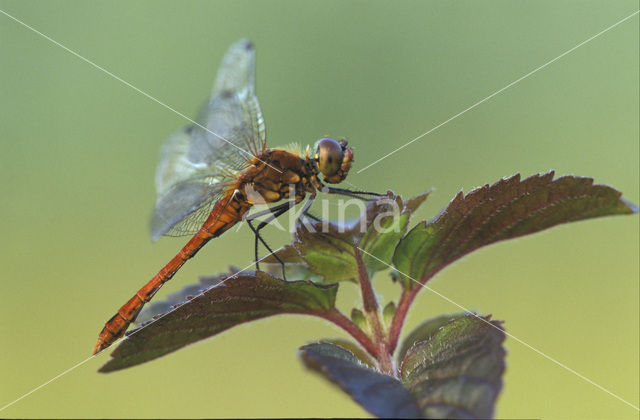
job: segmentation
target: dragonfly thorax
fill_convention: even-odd
[[[236,188],[244,193],[247,200],[252,204],[263,204],[276,202],[285,199],[294,199],[299,203],[307,193],[313,193],[317,190],[322,190],[324,186],[323,181],[334,184],[342,181],[346,178],[353,160],[353,153],[345,140],[337,141],[331,138],[324,138],[317,141],[315,154],[311,157],[308,151],[304,157],[292,151],[281,149],[268,149],[254,159],[241,176]]]
[[[306,194],[314,191],[323,186],[316,177],[317,173],[309,163],[307,159],[303,158],[297,153],[281,149],[268,149],[262,154],[256,157],[247,170],[241,175],[237,189],[243,192],[250,204],[262,204],[271,203],[290,198],[295,199],[297,203],[302,200]]]

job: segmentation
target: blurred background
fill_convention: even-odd
[[[638,1],[436,2],[240,1],[142,2],[20,1],[0,1],[1,9],[190,117],[208,96],[221,57],[231,43],[244,36],[253,40],[257,49],[257,91],[266,120],[269,145],[311,144],[324,135],[348,138],[357,155],[350,181],[366,190],[393,190],[406,198],[432,187],[436,189],[413,222],[433,216],[461,189],[466,190],[519,172],[524,176],[553,169],[559,174],[585,175],[621,190],[628,200],[639,204],[638,123],[638,15],[623,23],[360,174],[358,170],[636,11]],[[160,144],[185,120],[0,13],[0,191],[1,255],[0,308],[0,407],[88,357],[105,320],[178,251],[187,238],[164,238],[152,245],[148,235],[148,221],[155,199],[153,179]],[[484,248],[441,272],[430,286],[462,305],[504,320],[508,332],[638,406],[638,216],[599,219],[562,226],[542,233]],[[316,318],[281,316],[239,327],[147,364],[110,375],[96,374],[109,350],[2,412],[1,417],[316,417],[368,416],[347,395],[301,367],[296,347],[323,337],[345,337],[342,331]],[[637,418],[637,411],[511,339],[506,340],[508,366],[496,413],[498,417]],[[246,226],[211,243],[160,292],[156,299],[232,264],[244,268],[253,259],[253,238]],[[404,333],[428,317],[460,310],[425,290],[414,305]],[[374,283],[384,302],[396,298],[398,289],[383,272]],[[348,312],[359,296],[354,285],[343,284],[339,303]],[[268,228],[265,236],[274,247],[290,242],[290,235]]]

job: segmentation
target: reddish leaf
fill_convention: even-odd
[[[148,322],[128,332],[126,337],[111,354],[112,358],[100,368],[99,372],[110,372],[139,364],[162,356],[195,342],[215,335],[238,324],[282,313],[307,314],[313,315],[330,311],[334,307],[337,285],[323,286],[304,281],[288,282],[274,278],[259,271],[256,275],[243,275],[229,278],[223,282],[213,286],[165,315],[156,316],[156,320]]]
[[[608,215],[636,213],[638,208],[620,198],[622,194],[611,187],[603,185],[594,185],[591,178],[564,176],[553,181],[554,172],[541,175],[534,175],[522,181],[518,175],[476,189],[465,195],[461,192],[455,197],[444,211],[431,223],[423,222],[414,227],[400,242],[394,254],[394,263],[399,271],[417,280],[424,282],[442,268],[475,249],[500,241],[540,231],[559,224]]]
[[[184,303],[201,294],[208,289],[222,282],[227,278],[232,276],[240,271],[237,267],[229,267],[229,272],[210,276],[201,277],[199,283],[188,285],[177,291],[170,294],[162,301],[153,301],[145,306],[134,322],[134,325],[139,326],[146,323],[167,313]]]
[[[438,331],[438,330],[456,318],[460,318],[464,314],[453,314],[441,315],[437,317],[429,319],[418,326],[405,338],[397,356],[398,360],[403,360],[408,350],[417,343],[431,339]]]
[[[410,390],[426,418],[490,418],[493,414],[495,402],[502,386],[502,377],[505,367],[504,359],[505,351],[502,346],[505,336],[499,321],[489,321],[490,317],[484,317],[468,314],[451,317],[448,321],[441,317],[427,322],[428,327],[422,330],[426,335],[425,340],[416,342],[407,352],[401,364],[401,375],[404,385]]]
[[[308,366],[319,371],[324,374],[337,384],[365,409],[375,416],[386,418],[420,418],[420,412],[413,397],[399,380],[369,367],[363,363],[351,352],[337,345],[325,342],[321,342],[301,347],[302,355]]]

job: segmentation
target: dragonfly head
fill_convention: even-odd
[[[347,140],[342,140],[338,141],[329,137],[318,140],[316,147],[315,160],[319,171],[322,175],[325,182],[334,184],[342,182],[347,176],[353,160],[353,153],[351,149],[347,147]]]

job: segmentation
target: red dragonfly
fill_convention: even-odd
[[[307,215],[318,190],[362,199],[380,194],[354,191],[325,186],[324,182],[334,184],[345,180],[353,161],[353,153],[345,141],[324,138],[318,141],[313,156],[308,147],[303,157],[299,152],[281,149],[267,149],[265,125],[255,92],[254,82],[255,52],[251,42],[243,40],[232,45],[221,63],[210,99],[205,105],[197,124],[186,127],[173,134],[163,147],[155,181],[158,194],[151,226],[151,236],[155,240],[164,235],[172,236],[193,235],[184,247],[146,284],[108,320],[101,332],[93,352],[95,354],[108,347],[122,335],[143,307],[168,280],[211,239],[219,236],[240,221],[246,219],[255,236],[256,269],[258,269],[258,240],[272,252],[259,233],[262,228],[309,195],[299,217]],[[283,200],[287,201],[264,211],[245,217],[250,208],[257,203],[274,203]],[[255,228],[250,220],[269,214]]]

